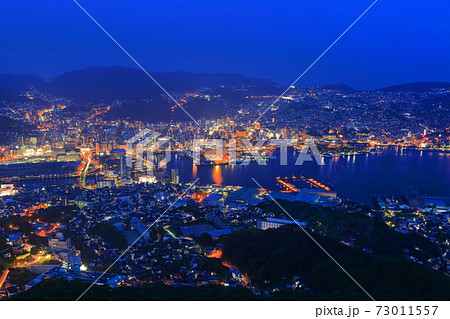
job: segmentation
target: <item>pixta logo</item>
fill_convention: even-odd
[[[160,134],[149,129],[145,129],[126,141],[126,155],[125,166],[128,171],[145,172],[149,175],[152,175],[155,170],[161,168],[165,167],[171,158],[171,147],[170,138],[166,136],[161,136]]]
[[[301,141],[294,139],[260,139],[256,140],[244,139],[194,139],[191,143],[185,142],[182,151],[192,159],[194,165],[211,164],[247,165],[254,161],[259,165],[267,165],[267,158],[275,158],[267,155],[272,149],[279,148],[278,157],[281,165],[284,166],[288,165],[288,147],[294,147],[299,151],[294,165],[302,165],[306,161],[315,161],[319,165],[325,165],[324,158],[320,153],[312,137],[308,137]],[[171,159],[172,146],[175,141],[166,136],[163,136],[159,133],[149,129],[145,129],[127,141],[127,148],[125,164],[127,172],[142,172],[152,176],[155,170],[166,167]],[[180,147],[176,149],[180,152]],[[183,143],[177,143],[179,146]]]

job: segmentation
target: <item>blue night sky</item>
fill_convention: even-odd
[[[78,0],[148,71],[236,72],[245,75],[270,79],[282,84],[290,84],[314,60],[371,4],[372,0],[293,0],[262,1],[244,0],[189,1],[185,0]],[[298,84],[327,84],[343,82],[357,89],[371,89],[395,84],[417,81],[419,73],[421,81],[450,81],[450,0],[421,1],[417,0],[379,0],[377,4],[364,16]],[[132,61],[70,0],[0,1],[0,73],[29,74],[52,76],[71,70],[99,66],[114,66],[136,67]]]

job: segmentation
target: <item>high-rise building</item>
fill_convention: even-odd
[[[172,169],[171,172],[171,182],[178,185],[179,181],[178,169]]]
[[[130,173],[131,168],[127,166],[127,159],[125,155],[121,155],[120,160],[120,175],[121,183],[124,184],[129,184],[132,182],[131,179],[131,171]]]

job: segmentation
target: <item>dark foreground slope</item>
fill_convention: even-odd
[[[248,230],[233,233],[222,240],[223,260],[237,268],[251,280],[254,289],[225,287],[216,285],[199,287],[171,287],[159,284],[136,287],[122,287],[115,289],[104,286],[94,286],[82,299],[87,300],[370,300],[368,296],[320,249],[300,230],[286,229],[271,229],[266,231]],[[357,249],[345,246],[326,236],[313,235],[322,245],[376,300],[448,300],[450,296],[450,279],[442,273],[402,259],[368,254]],[[62,279],[50,279],[37,285],[28,291],[12,297],[11,300],[76,300],[90,284],[76,280],[68,282]],[[302,282],[303,288],[294,290],[285,287],[291,285],[294,276]]]
[[[259,300],[249,289],[243,288],[233,288],[214,285],[199,287],[171,287],[160,284],[153,285],[145,285],[138,287],[122,287],[114,289],[107,286],[94,286],[85,294],[81,300],[104,300],[108,301],[115,300],[137,301],[142,300],[164,301],[175,300],[181,301],[184,300],[192,301],[197,300]],[[68,301],[75,300],[89,287],[90,283],[77,280],[69,281],[62,279],[53,279],[44,281],[26,292],[13,296],[10,300],[61,300]]]
[[[276,298],[288,299],[345,300],[368,300],[368,296],[300,229],[270,229],[265,231],[250,230],[232,233],[223,240],[223,259],[245,273],[254,284],[259,287],[267,287],[284,286],[291,283],[294,276],[298,276],[313,292],[285,290]],[[380,255],[367,254],[358,249],[346,246],[327,236],[319,236],[312,234],[319,243],[377,300],[448,300],[450,296],[450,279],[443,273],[400,258],[388,257]]]

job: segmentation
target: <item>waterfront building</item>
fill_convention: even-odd
[[[171,182],[178,185],[179,181],[178,169],[172,169],[171,172]]]

